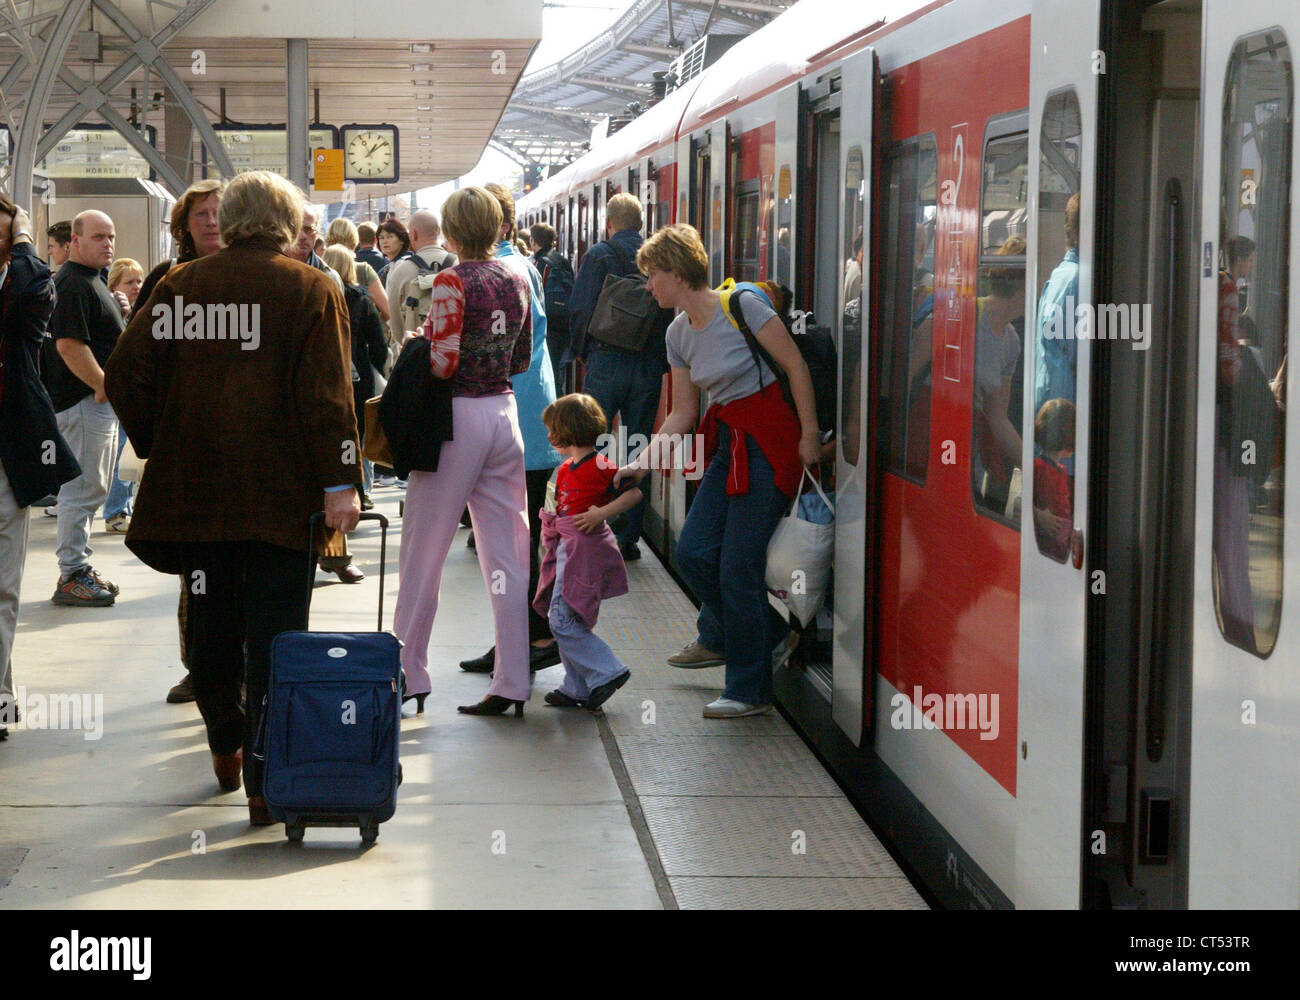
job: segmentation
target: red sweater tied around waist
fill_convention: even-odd
[[[706,467],[720,445],[719,422],[725,424],[729,433],[730,466],[726,488],[727,496],[744,496],[749,490],[747,438],[752,437],[773,469],[776,489],[791,499],[798,493],[804,466],[798,452],[801,430],[798,418],[782,395],[779,383],[774,381],[760,391],[725,404],[713,404],[706,411],[699,429],[703,437],[703,463]]]

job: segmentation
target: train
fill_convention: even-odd
[[[646,209],[646,233],[675,221],[694,224],[710,253],[713,280],[771,280],[792,288],[796,306],[833,332],[838,350],[834,568],[828,611],[775,678],[778,703],[931,900],[948,908],[1297,908],[1300,893],[1300,519],[1285,516],[1285,472],[1298,447],[1287,363],[1298,223],[1291,211],[1296,117],[1291,42],[1300,39],[1300,6],[1269,0],[935,0],[929,3],[802,0],[519,201],[520,224],[548,221],[574,263],[604,234],[604,204],[618,191],[635,192]],[[670,564],[694,484],[672,470],[653,478],[646,536]]]

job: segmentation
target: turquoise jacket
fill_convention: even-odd
[[[541,418],[542,411],[556,398],[553,371],[549,357],[546,338],[547,326],[542,278],[530,260],[517,252],[509,241],[503,240],[497,246],[495,256],[517,272],[529,282],[533,339],[532,357],[529,371],[512,377],[512,387],[516,397],[519,421],[524,441],[526,470],[554,469],[563,459],[549,442],[547,432]]]

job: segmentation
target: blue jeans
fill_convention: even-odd
[[[647,359],[645,355],[612,348],[593,348],[588,356],[584,386],[584,392],[596,399],[611,424],[617,412],[628,436],[643,434],[647,442],[652,433],[662,388],[662,372],[658,364]],[[642,501],[626,513],[626,522],[618,537],[620,547],[633,546],[640,539],[647,500],[644,495]],[[636,457],[642,447],[636,447],[626,456],[616,456],[621,464]]]
[[[767,544],[791,501],[775,487],[772,468],[753,439],[747,439],[749,491],[744,496],[729,497],[725,491],[730,464],[728,431],[720,425],[720,446],[708,466],[687,515],[678,541],[677,558],[681,574],[701,603],[698,623],[700,644],[711,650],[723,652],[727,664],[724,697],[751,704],[769,704],[772,699],[771,651],[780,637],[779,618],[769,605],[765,577]]]
[[[117,479],[118,464],[126,441],[126,434],[124,429],[119,423],[117,447],[113,463],[113,472],[109,492],[103,508],[103,516],[106,521],[120,514],[130,516],[132,512],[132,503],[136,484]]]
[[[589,628],[562,596],[566,557],[563,541],[557,541],[556,558],[556,574],[549,614],[549,624],[558,644],[558,650],[565,668],[565,677],[558,690],[570,697],[579,700],[586,700],[594,689],[626,673],[628,668],[622,663],[607,644]]]

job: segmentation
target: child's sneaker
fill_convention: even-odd
[[[115,603],[116,596],[93,575],[88,566],[68,577],[61,577],[51,601],[57,605],[95,607],[109,606]]]
[[[598,709],[621,687],[625,684],[630,677],[630,669],[617,677],[593,689],[588,696],[586,703],[587,709],[593,711]]]

